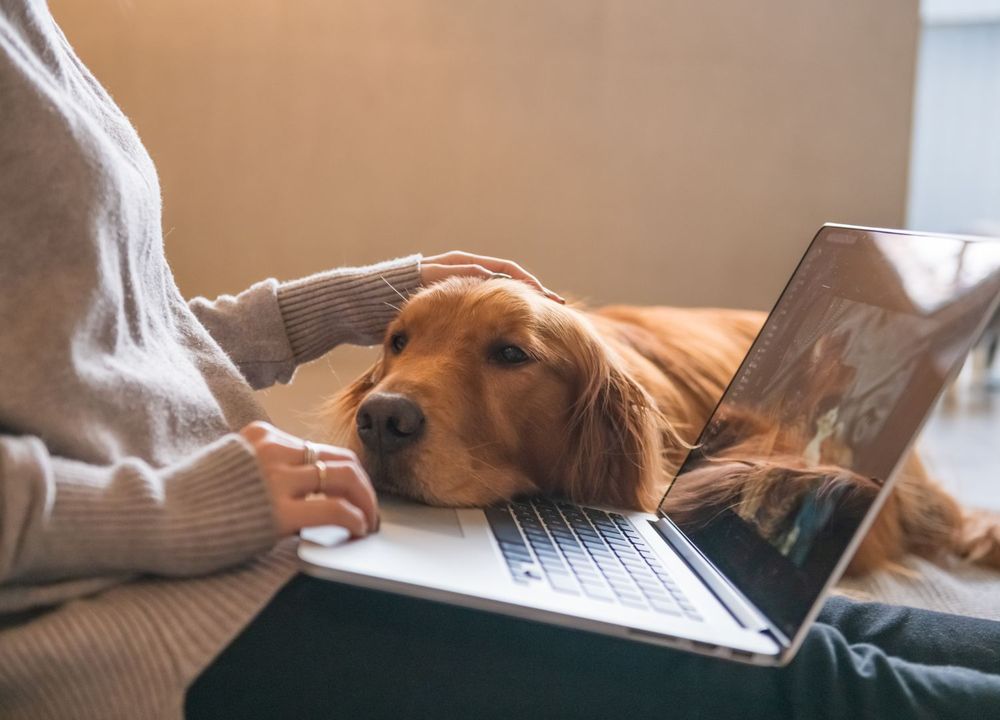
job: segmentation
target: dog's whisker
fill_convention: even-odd
[[[491,485],[484,482],[484,478],[478,473],[474,471],[470,471],[471,478],[476,482],[478,486],[485,490],[492,496],[492,500],[488,500],[485,504],[491,504],[492,501],[498,501],[505,502],[510,499]]]
[[[394,285],[383,276],[380,276],[380,278],[391,289],[405,302],[409,299],[401,293]]]
[[[487,462],[481,460],[477,460],[478,463],[485,466],[490,469],[495,471],[500,472],[500,468],[497,467]]]
[[[465,448],[469,451],[480,449],[491,446],[496,445],[501,445],[500,441],[489,441],[475,445]]]
[[[383,301],[385,305],[386,305],[392,308],[398,312],[401,312],[400,308],[397,306],[387,301]]]

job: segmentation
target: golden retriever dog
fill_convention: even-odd
[[[439,506],[482,506],[532,494],[560,495],[576,502],[653,511],[760,329],[765,315],[751,311],[618,306],[592,310],[557,304],[515,280],[450,279],[414,294],[388,329],[376,364],[325,405],[332,441],[356,451],[377,488]],[[855,574],[891,564],[910,552],[930,558],[945,552],[1000,567],[1000,530],[992,518],[967,516],[955,501],[927,475],[915,453],[908,456],[896,487],[848,569]],[[764,500],[775,478],[817,473],[790,463],[725,463],[708,479],[682,483],[671,497],[677,512],[689,514],[731,504],[738,494],[756,493]],[[871,497],[879,488],[835,468],[839,481],[856,484],[849,497]],[[839,452],[824,435],[815,442],[812,453]]]

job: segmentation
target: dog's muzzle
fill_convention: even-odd
[[[367,450],[379,456],[391,455],[417,442],[425,431],[426,419],[419,405],[404,395],[392,393],[373,393],[366,398],[359,408],[356,415],[356,427],[359,438]]]

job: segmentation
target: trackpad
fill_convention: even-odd
[[[379,495],[379,502],[381,524],[392,524],[428,532],[459,538],[465,537],[455,509],[429,506],[393,495]]]

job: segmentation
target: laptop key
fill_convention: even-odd
[[[632,575],[639,574],[644,574],[648,572],[648,565],[645,564],[630,558],[620,558],[622,563]]]
[[[592,598],[604,601],[611,602],[615,601],[615,595],[609,590],[601,586],[597,586],[588,584],[582,584],[584,594]]]
[[[641,586],[660,593],[668,594],[668,592],[651,573],[649,574],[635,573],[632,578]]]
[[[616,592],[620,591],[627,592],[639,592],[635,586],[631,581],[614,576],[607,576],[606,574],[605,579],[608,583]]]
[[[637,596],[635,597],[623,597],[619,595],[618,600],[623,605],[639,609],[645,609],[649,607],[646,602]]]
[[[534,547],[536,556],[542,559],[550,559],[562,562],[562,558],[561,554],[550,548],[540,547]]]
[[[613,556],[597,555],[595,558],[599,566],[603,569],[619,572],[624,574],[626,571],[623,565]]]
[[[533,580],[542,580],[542,575],[540,571],[534,568],[527,568],[519,570],[517,574],[521,577],[527,578]]]
[[[514,567],[522,565],[532,565],[533,561],[530,556],[522,555],[509,555],[505,554],[505,560],[507,561],[508,565]]]
[[[650,598],[649,601],[650,606],[657,612],[676,616],[681,616],[681,610],[676,604],[670,603],[665,603],[657,599]]]
[[[552,573],[548,575],[548,579],[554,590],[562,593],[569,594],[578,595],[580,591],[575,581],[570,576],[556,573]]]
[[[524,546],[524,542],[519,529],[511,514],[506,508],[492,507],[484,509],[489,524],[498,541]]]
[[[527,551],[504,550],[502,554],[508,563],[521,562],[528,563],[532,562],[532,557]]]
[[[640,587],[651,592],[668,595],[668,592],[653,578],[647,578],[641,575],[637,576],[633,575],[633,578]]]
[[[630,583],[620,582],[613,579],[609,579],[609,584],[616,594],[620,596],[624,594],[627,595],[637,595],[639,594],[635,587]]]

